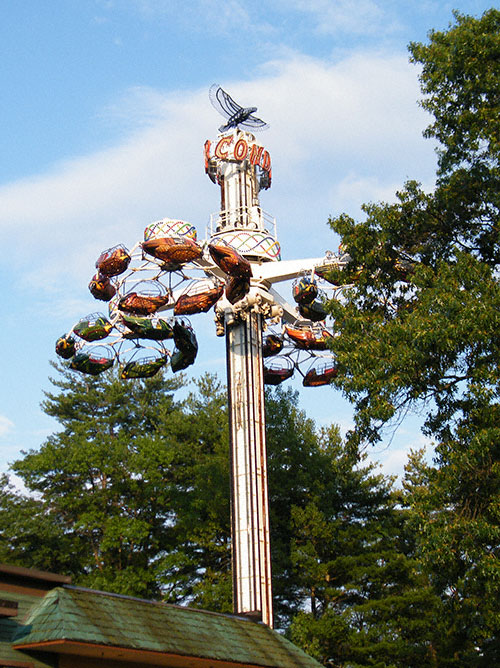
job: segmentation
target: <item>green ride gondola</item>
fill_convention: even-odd
[[[193,364],[196,358],[198,350],[198,344],[193,329],[186,323],[182,321],[176,320],[173,328],[174,332],[174,339],[176,347],[171,358],[171,366],[173,373],[182,370]]]
[[[71,361],[70,366],[71,369],[84,373],[95,376],[105,371],[113,366],[114,358],[98,357],[91,356],[89,353],[82,352],[75,355]]]
[[[159,318],[152,319],[144,317],[138,317],[121,313],[121,320],[130,331],[125,333],[125,338],[136,338],[160,341],[173,338],[173,326],[166,320]]]
[[[91,314],[78,322],[73,329],[73,332],[78,336],[86,341],[90,342],[103,339],[108,336],[112,328],[111,324],[103,314]]]
[[[168,362],[169,356],[164,354],[163,356],[155,358],[146,358],[138,360],[133,360],[125,364],[122,369],[120,375],[121,379],[133,379],[148,378],[152,377]]]

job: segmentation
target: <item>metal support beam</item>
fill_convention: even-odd
[[[267,467],[265,433],[265,417],[262,354],[262,315],[250,309],[245,320],[238,320],[226,324],[226,336],[229,395],[232,485],[232,548],[233,570],[233,599],[235,612],[258,618],[271,627],[273,622],[267,479]]]

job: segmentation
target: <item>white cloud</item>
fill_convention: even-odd
[[[369,34],[392,31],[398,25],[391,16],[383,8],[380,3],[373,0],[289,0],[287,4],[303,12],[307,12],[315,18],[317,32],[334,35],[340,32],[358,35]]]
[[[376,176],[363,177],[351,171],[339,182],[332,187],[330,197],[331,201],[336,203],[340,209],[347,212],[352,211],[362,202],[393,201],[395,192],[401,185],[400,183],[385,184]]]
[[[207,90],[169,94],[146,88],[135,88],[113,109],[106,110],[113,117],[120,108],[120,122],[135,128],[117,146],[55,165],[49,172],[0,187],[0,233],[4,247],[9,248],[7,262],[12,262],[28,287],[67,295],[72,287],[89,283],[95,259],[101,250],[122,242],[130,247],[139,240],[146,225],[165,216],[184,218],[196,225],[201,238],[210,213],[218,209],[219,192],[203,173],[202,148],[205,138],[214,138],[220,117],[209,105]],[[275,170],[274,202],[279,201],[279,216],[286,217],[286,226],[278,228],[296,241],[297,230],[302,229],[305,212],[320,222],[317,232],[324,237],[326,216],[340,206],[351,206],[387,195],[418,162],[420,171],[430,164],[428,146],[424,151],[420,133],[425,124],[425,114],[415,105],[418,92],[416,73],[402,56],[378,53],[360,53],[335,64],[297,55],[267,64],[259,78],[247,83],[233,82],[228,88],[232,96],[243,103],[258,103],[260,115],[273,126],[261,139],[272,152]]]
[[[14,425],[14,423],[8,418],[6,416],[0,415],[0,437],[2,437],[6,435],[13,429]]]

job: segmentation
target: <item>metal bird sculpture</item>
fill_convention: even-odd
[[[210,88],[209,93],[209,97],[212,104],[217,111],[228,119],[227,123],[219,127],[219,132],[224,132],[232,128],[244,128],[256,131],[267,129],[269,125],[252,114],[257,111],[256,107],[243,108],[234,101],[229,94],[222,89],[218,84],[213,84]]]

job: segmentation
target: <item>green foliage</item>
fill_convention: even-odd
[[[63,573],[71,572],[78,566],[81,555],[71,536],[66,534],[58,516],[50,511],[40,499],[22,494],[11,485],[6,475],[2,475],[0,482],[0,561],[15,565],[31,567]]]
[[[123,383],[111,373],[88,379],[61,366],[58,378],[52,381],[58,392],[48,393],[43,408],[62,425],[41,447],[15,462],[13,469],[33,495],[16,493],[5,480],[0,500],[1,560],[72,574],[76,584],[132,595],[154,597],[223,612],[232,612],[228,425],[225,390],[215,377],[204,376],[183,402],[173,400],[179,383],[162,376]],[[344,632],[355,633],[349,611],[378,597],[384,568],[372,565],[373,560],[386,559],[394,509],[389,482],[344,452],[337,427],[319,430],[298,406],[298,393],[280,387],[266,391],[267,434],[274,600],[279,625],[285,629],[294,615],[293,634],[319,624],[322,629],[338,629],[337,636],[304,638],[305,646],[336,646]],[[313,624],[302,611],[306,603],[313,608]]]
[[[500,137],[496,131],[498,127],[498,111],[500,87],[500,12],[496,9],[489,9],[479,20],[454,12],[456,23],[448,32],[430,31],[429,36],[430,44],[411,43],[410,48],[412,61],[423,65],[421,77],[422,91],[426,96],[421,105],[433,115],[434,121],[426,131],[425,136],[437,138],[441,145],[440,158],[441,171],[445,173],[463,163],[468,165],[489,160],[496,161],[500,148]]]
[[[321,485],[325,484],[322,478],[324,465],[327,460],[313,422],[298,407],[298,393],[290,389],[284,390],[279,386],[274,389],[266,389],[266,432],[268,459],[269,499],[271,536],[271,556],[273,568],[273,587],[276,603],[276,614],[278,619],[283,616],[287,618],[293,612],[299,609],[302,599],[300,588],[297,583],[290,552],[290,537],[294,508],[304,508],[314,496]]]
[[[499,283],[500,235],[500,12],[493,8],[478,19],[455,14],[455,22],[447,32],[430,32],[428,44],[411,44],[411,60],[421,65],[422,105],[435,117],[425,134],[440,141],[436,191],[426,195],[415,181],[406,184],[393,204],[371,204],[364,207],[366,219],[358,224],[345,214],[330,222],[351,259],[345,272],[336,272],[346,287],[343,300],[330,303],[337,333],[332,345],[338,357],[339,375],[335,381],[355,406],[355,427],[348,440],[354,454],[365,444],[378,441],[381,428],[399,420],[411,409],[425,412],[424,433],[436,440],[434,467],[415,454],[409,464],[403,498],[410,528],[415,532],[415,559],[440,601],[439,634],[431,644],[436,666],[490,666],[498,662],[500,606],[499,526],[500,472],[500,402],[500,288]]]
[[[340,371],[335,382],[355,406],[355,428],[344,445],[334,427],[318,432],[298,406],[297,393],[279,388],[266,392],[267,434],[274,595],[278,622],[291,638],[328,666],[393,668],[447,668],[492,666],[500,663],[500,588],[500,456],[500,286],[500,161],[500,11],[491,9],[478,20],[458,14],[447,32],[430,32],[428,44],[411,44],[411,60],[421,65],[422,104],[435,118],[425,133],[440,143],[436,189],[428,195],[412,180],[401,189],[394,204],[367,204],[363,223],[342,215],[329,223],[340,236],[351,263],[334,277],[346,286],[343,299],[329,303],[337,331],[332,343]],[[225,390],[215,378],[205,375],[183,403],[173,400],[179,382],[160,375],[146,381],[119,381],[111,374],[88,379],[62,368],[42,407],[62,428],[12,466],[32,495],[17,493],[4,478],[0,499],[0,558],[5,561],[73,574],[75,583],[122,593],[168,600],[226,612],[231,610],[231,584],[228,435]],[[414,410],[425,411],[424,432],[436,441],[433,466],[419,452],[411,455],[402,492],[395,495],[390,482],[364,463],[360,448],[379,439],[381,428]]]
[[[64,550],[76,557],[68,565],[80,584],[109,589],[120,593],[153,596],[158,593],[155,568],[151,568],[152,558],[172,545],[168,524],[172,518],[172,485],[168,475],[173,455],[164,443],[169,440],[168,423],[176,408],[171,394],[180,383],[160,377],[143,382],[124,383],[110,373],[103,378],[84,377],[60,367],[61,377],[51,382],[61,391],[57,394],[47,393],[43,406],[46,413],[56,418],[63,430],[51,435],[38,451],[31,451],[12,465],[13,469],[37,499],[14,499],[15,503],[34,508],[36,520],[44,525],[48,517],[54,528],[49,536],[55,549],[57,536],[61,537],[60,548],[52,550],[52,564],[49,553],[44,557],[47,536],[43,534],[12,556],[25,564],[59,570]]]
[[[175,489],[171,500],[174,519],[172,527],[172,549],[161,558],[161,581],[164,598],[171,602],[188,602],[192,605],[223,612],[232,612],[231,591],[230,514],[229,447],[228,440],[227,399],[224,388],[215,377],[207,375],[196,382],[196,392],[190,393],[182,408],[170,421],[172,464],[170,471]]]
[[[292,554],[298,581],[302,585],[304,599],[308,596],[310,612],[303,611],[294,617],[289,631],[291,639],[327,666],[432,666],[432,645],[439,601],[432,592],[413,555],[414,545],[412,534],[406,530],[406,516],[397,506],[397,497],[393,494],[390,481],[374,473],[373,467],[356,465],[356,457],[345,451],[338,442],[327,442],[330,455],[330,465],[324,472],[328,481],[322,493],[303,509],[293,510]]]

